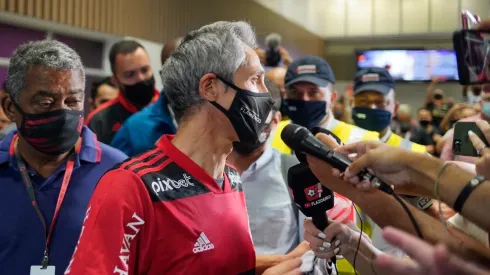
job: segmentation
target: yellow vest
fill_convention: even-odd
[[[400,147],[407,150],[418,153],[426,153],[426,146],[421,145],[410,141],[399,136],[394,133],[392,133],[386,142],[386,144],[396,147]]]

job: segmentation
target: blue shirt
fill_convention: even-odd
[[[120,150],[131,157],[150,150],[155,147],[156,142],[163,134],[173,134],[177,131],[174,123],[166,104],[166,100],[164,95],[164,91],[162,91],[161,95],[157,101],[141,110],[140,112],[136,113],[126,120],[115,136],[111,143],[111,146]]]
[[[15,155],[10,155],[9,150],[15,131],[5,137],[0,143],[0,274],[29,274],[31,265],[40,265],[43,257],[45,246],[45,238],[43,225],[31,202],[17,166]],[[49,264],[55,266],[57,275],[63,274],[68,265],[78,240],[85,215],[86,208],[98,181],[104,173],[120,162],[127,158],[123,153],[97,141],[96,136],[85,126],[82,131],[82,145],[80,153],[76,155],[73,173],[54,229],[50,246]],[[53,174],[46,179],[39,175],[32,169],[28,168],[37,202],[49,229],[63,178],[66,164],[62,164]]]

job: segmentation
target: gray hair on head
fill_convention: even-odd
[[[85,74],[82,62],[80,56],[72,49],[66,45],[56,40],[41,40],[23,44],[17,48],[11,57],[7,75],[6,86],[8,94],[12,97],[15,103],[19,103],[19,96],[20,92],[25,86],[25,77],[28,70],[33,66],[41,66],[53,70],[75,70],[79,71],[83,80],[83,86],[85,86]]]
[[[406,104],[400,104],[398,108],[398,112],[396,113],[402,114],[411,115],[412,111],[412,109],[410,105]]]
[[[255,32],[248,23],[241,21],[236,22],[220,21],[202,27],[187,34],[179,46],[166,61],[162,68],[162,82],[171,107],[174,112],[176,119],[179,123],[184,116],[189,116],[198,110],[204,101],[199,92],[199,85],[201,77],[208,73],[213,73],[231,82],[233,75],[246,61],[246,54],[245,50],[247,46],[253,49],[257,47]]]

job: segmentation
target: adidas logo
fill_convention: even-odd
[[[199,253],[205,251],[214,249],[214,245],[210,242],[206,235],[202,232],[198,238],[197,241],[194,246],[193,251],[195,253]]]

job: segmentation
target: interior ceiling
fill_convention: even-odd
[[[416,35],[420,36],[449,35],[461,26],[460,15],[461,10],[467,9],[478,14],[483,18],[488,18],[490,14],[490,0],[255,0],[255,1],[319,36],[325,38],[336,38],[376,36],[411,36]]]

